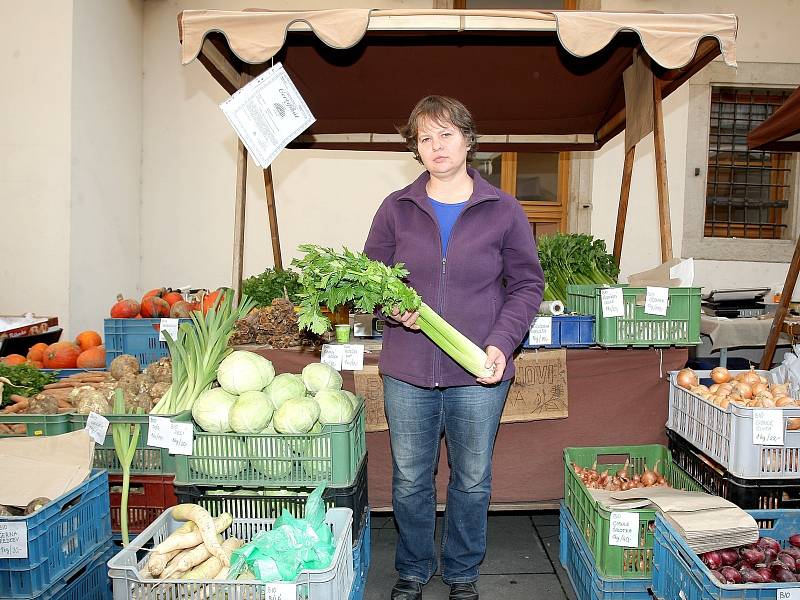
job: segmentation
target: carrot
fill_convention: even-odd
[[[176,558],[171,561],[159,578],[168,579],[180,577],[185,573],[208,560],[212,556],[211,550],[205,542],[193,548],[185,550],[179,554]],[[221,536],[216,536],[215,540],[221,549]]]
[[[14,431],[11,426],[3,423],[0,423],[0,434],[12,434],[15,432]]]
[[[228,558],[222,551],[221,545],[216,538],[216,534],[228,528],[232,522],[232,516],[228,513],[223,513],[215,519],[203,508],[196,504],[179,504],[171,509],[172,518],[180,521],[191,520],[197,525],[199,531],[186,535],[194,539],[199,535],[211,554],[221,559],[225,566],[229,566]],[[155,548],[160,552],[169,551],[177,546],[163,546],[167,540]],[[200,542],[190,544],[187,539],[186,545],[180,547],[191,547]],[[216,527],[224,524],[221,530]]]
[[[9,398],[13,403],[26,402],[30,400],[30,398],[23,396],[15,394],[11,394],[10,393]]]
[[[199,565],[193,568],[182,575],[181,579],[198,579],[203,580],[216,579],[223,569],[226,573],[224,577],[226,577],[230,567],[223,565],[221,560],[217,556],[212,556]],[[236,538],[229,538],[222,543],[222,548],[227,557],[229,563],[232,552],[243,545],[243,541]]]
[[[7,406],[3,411],[5,413],[16,413],[21,412],[27,410],[29,405],[29,401],[25,400],[27,401],[22,401],[12,405]]]
[[[21,424],[12,425],[11,427],[15,434],[23,435],[27,433],[27,428],[25,424],[23,423],[19,423]]]
[[[63,381],[48,384],[43,387],[44,390],[53,390],[58,389],[73,388],[82,384],[75,382],[70,382],[65,380],[61,380]]]

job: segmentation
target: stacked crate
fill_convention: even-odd
[[[27,600],[110,600],[111,592],[105,563],[113,553],[107,478],[105,471],[95,469],[85,481],[72,490],[50,502],[34,513],[23,517],[0,517],[0,529],[8,539],[14,535],[19,541],[18,547],[25,556],[0,556],[0,598]],[[13,544],[3,544],[7,551]]]

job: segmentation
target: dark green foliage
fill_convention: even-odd
[[[616,284],[619,270],[612,255],[608,254],[604,240],[597,239],[585,234],[557,234],[550,236],[540,236],[537,241],[539,258],[544,271],[545,283],[544,300],[560,300],[565,303],[567,299],[566,287],[570,284]]]

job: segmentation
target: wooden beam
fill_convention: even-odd
[[[673,257],[672,246],[671,224],[666,162],[661,85],[661,80],[653,77],[654,125],[655,167],[656,172],[661,246],[661,261],[665,262]]]
[[[270,164],[263,172],[266,196],[266,200],[272,245],[274,264],[274,270],[279,271],[283,270],[278,226],[275,203],[274,185]]]
[[[222,53],[207,37],[204,41],[198,58],[211,74],[223,87],[231,95],[246,83],[243,79],[241,75]]]
[[[615,235],[614,240],[613,254],[616,265],[620,266],[621,260],[621,256],[629,197],[632,178],[632,173],[634,162],[636,145],[626,151],[623,168],[623,173],[618,210]]]
[[[789,309],[789,305],[797,280],[800,269],[800,237],[799,235],[795,248],[792,260],[789,266],[780,300],[774,316],[771,328],[769,333],[760,365],[762,369],[766,370],[771,368],[771,364],[779,338],[781,334],[784,321]]]
[[[595,138],[597,142],[601,143],[621,126],[624,127],[626,116],[625,108],[622,108],[597,131]]]
[[[241,140],[237,140],[238,145],[237,152],[237,170],[235,200],[235,211],[232,276],[232,287],[234,291],[234,297],[237,304],[241,296],[241,290],[243,274],[243,261],[245,233],[247,167],[247,160],[248,152]]]

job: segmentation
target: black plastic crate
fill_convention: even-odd
[[[747,479],[734,476],[697,450],[675,432],[667,429],[667,435],[673,460],[708,492],[726,499],[744,509],[771,509],[800,508],[800,479]]]
[[[276,519],[284,509],[297,517],[303,517],[306,498],[313,491],[313,487],[295,487],[283,489],[268,488],[262,489],[244,488],[189,486],[175,485],[175,492],[178,503],[196,503],[207,509],[213,516],[228,511],[235,518]],[[328,487],[323,494],[326,508],[341,507],[350,508],[353,512],[353,542],[358,540],[365,521],[362,517],[368,508],[367,469],[367,458],[364,457],[354,484],[347,487]]]

